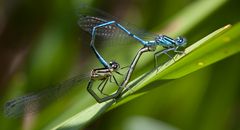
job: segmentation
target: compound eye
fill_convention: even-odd
[[[113,64],[113,68],[116,69],[118,69],[119,68],[119,64],[117,63],[115,64]]]
[[[186,44],[186,39],[183,37],[177,37],[176,42],[179,46],[185,46]]]
[[[114,62],[110,62],[110,66],[114,69],[118,69],[120,66],[118,63],[113,61]]]
[[[113,68],[116,69],[117,67],[117,65],[113,65]]]

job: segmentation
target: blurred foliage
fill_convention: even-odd
[[[100,1],[95,0],[89,1],[85,0],[59,1],[34,1],[26,0],[18,1],[2,1],[0,7],[0,72],[1,106],[7,100],[17,96],[25,94],[29,92],[38,90],[48,85],[62,80],[77,74],[85,72],[93,68],[100,67],[95,58],[88,49],[88,46],[82,46],[82,39],[87,41],[77,25],[77,17],[75,9],[84,2],[101,9],[111,14],[143,28],[150,31],[161,32],[172,36],[183,35],[188,38],[188,43],[193,43],[217,29],[228,24],[235,24],[240,21],[239,12],[239,7],[240,2],[236,0],[214,0],[210,1],[200,0],[142,0]],[[229,129],[240,130],[239,115],[239,93],[240,83],[239,79],[240,73],[240,55],[238,54],[181,78],[170,82],[154,89],[144,96],[139,97],[112,110],[103,115],[95,121],[90,122],[86,129],[122,130],[123,129],[141,129],[136,125],[138,121],[145,128],[169,130],[174,129],[179,129],[190,130],[194,129],[205,130],[224,130]],[[0,129],[47,129],[79,111],[95,103],[94,99],[86,92],[84,87],[78,88],[73,92],[45,109],[40,114],[14,119],[7,119],[4,117],[0,117]],[[134,77],[147,72],[152,66],[152,59],[145,59],[140,62]],[[129,62],[125,57],[133,56],[138,48],[133,49],[129,48],[128,54],[114,55],[110,51],[103,54],[108,56],[111,55],[120,59],[124,64]],[[189,19],[178,25],[176,19],[181,20],[181,18],[175,15],[184,10]],[[194,20],[190,18],[201,13],[206,14]],[[202,4],[207,6],[196,6]]]

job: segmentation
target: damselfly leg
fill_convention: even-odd
[[[128,67],[124,67],[120,68],[120,66],[116,61],[115,63],[114,61],[109,63],[110,67],[109,68],[107,67],[95,69],[94,68],[91,72],[91,77],[89,81],[87,89],[90,94],[96,99],[96,101],[100,103],[116,97],[114,93],[112,95],[110,94],[105,93],[105,89],[106,85],[111,85],[107,83],[114,83],[118,90],[120,86],[120,85],[115,75],[118,75],[123,76],[119,71],[119,70],[127,68]],[[98,92],[93,88],[95,87],[94,83],[98,82],[96,81],[101,81],[99,85],[97,87]],[[99,93],[103,95],[105,96],[103,97],[102,97]]]

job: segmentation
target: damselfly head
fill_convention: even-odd
[[[176,45],[184,47],[184,45],[185,47],[187,43],[186,38],[180,36],[175,39],[176,43],[175,41]]]
[[[118,64],[118,63],[114,61],[110,61],[109,66],[110,64],[111,68],[113,68],[115,70],[120,68],[120,64]]]

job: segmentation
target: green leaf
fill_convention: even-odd
[[[137,91],[141,89],[148,84],[156,80],[165,79],[174,79],[179,78],[209,65],[239,52],[240,50],[240,39],[239,37],[240,33],[239,28],[240,30],[240,24],[238,24],[231,28],[231,25],[228,25],[222,28],[221,28],[205,37],[199,41],[185,49],[185,54],[181,55],[177,55],[174,57],[175,61],[172,60],[168,62],[164,65],[160,67],[158,71],[156,70],[152,72],[147,75],[145,75],[144,79],[139,82],[133,87],[133,91]],[[124,96],[128,96],[131,92],[132,91],[128,91]],[[137,97],[136,95],[132,95],[132,96]]]
[[[90,121],[96,118],[97,117],[107,109],[105,108],[107,108],[112,105],[113,101],[108,101],[110,102],[106,102],[99,104],[98,103],[91,106],[75,115],[63,122],[51,129],[77,129],[85,125],[85,123]],[[47,127],[46,129],[48,129]]]

